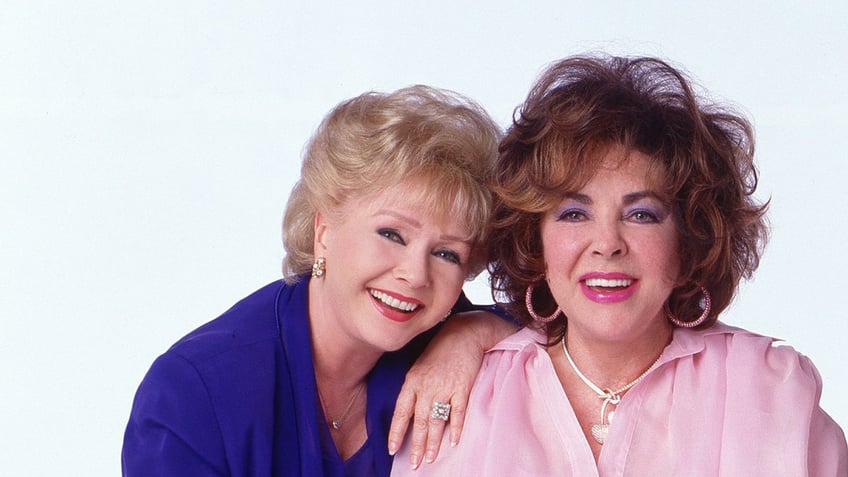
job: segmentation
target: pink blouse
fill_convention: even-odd
[[[597,465],[544,347],[537,344],[545,338],[534,330],[524,329],[502,341],[488,353],[473,389],[460,445],[451,449],[445,436],[438,459],[432,464],[423,464],[417,472],[410,469],[408,446],[395,457],[392,476],[622,476],[848,476],[848,450],[842,429],[820,408],[821,378],[809,359],[787,346],[777,346],[775,340],[719,323],[704,331],[677,329],[654,370],[625,394],[617,408]]]

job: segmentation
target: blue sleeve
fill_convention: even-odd
[[[122,453],[122,468],[124,476],[172,476],[176,477],[207,476],[229,476],[221,433],[216,416],[205,385],[194,367],[187,361],[173,353],[167,353],[155,361],[137,391],[124,438]]]
[[[511,323],[516,326],[516,329],[520,329],[523,325],[511,315],[507,311],[504,307],[496,304],[491,305],[476,305],[472,308],[475,310],[481,310],[490,312],[496,315],[500,318]]]
[[[487,311],[496,315],[502,319],[519,327],[522,325],[509,314],[505,308],[496,304],[486,305],[477,305],[471,302],[463,292],[462,292],[456,303],[454,305],[451,310],[452,314],[469,311]]]

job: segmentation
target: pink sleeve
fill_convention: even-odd
[[[759,401],[771,402],[774,410],[779,413],[779,419],[784,427],[774,429],[775,433],[788,441],[796,443],[806,455],[805,461],[797,462],[799,473],[804,466],[809,476],[848,476],[848,449],[843,431],[820,406],[820,399],[822,388],[822,381],[818,371],[810,359],[788,346],[770,346],[763,350],[768,369],[762,371],[759,378],[767,387],[761,388],[772,392],[771,398],[760,396]],[[780,457],[787,460],[787,454],[793,454],[786,449],[787,453]],[[798,453],[799,458],[805,454]]]
[[[800,363],[802,368],[815,380],[816,386],[815,399],[816,405],[812,411],[810,419],[810,431],[808,444],[808,467],[810,476],[848,476],[848,447],[843,431],[835,422],[818,404],[821,393],[822,385],[820,376],[816,368],[808,358],[801,356]]]

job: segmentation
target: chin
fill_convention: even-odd
[[[374,337],[370,342],[374,348],[384,352],[393,352],[399,350],[411,341],[415,337],[411,337],[407,339],[399,340],[397,336],[379,337]]]
[[[401,349],[412,340],[405,340],[407,341],[399,342],[395,341],[387,342],[376,343],[375,347],[384,353],[397,351]]]

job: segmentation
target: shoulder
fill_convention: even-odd
[[[188,334],[155,360],[143,379],[136,393],[124,440],[125,467],[137,469],[150,469],[156,466],[181,468],[190,463],[200,466],[213,465],[218,469],[226,468],[225,447],[234,456],[261,455],[242,452],[243,436],[249,436],[253,450],[269,448],[273,440],[273,428],[281,409],[288,409],[291,397],[283,391],[290,389],[291,371],[283,349],[277,318],[278,306],[289,315],[291,306],[285,303],[291,286],[276,282],[262,288],[237,303],[222,315]],[[208,470],[201,472],[177,472],[172,474],[144,471],[144,475],[211,475]],[[167,452],[157,454],[151,442],[158,442]]]
[[[820,374],[810,359],[781,340],[723,324],[719,323],[708,329],[697,331],[677,329],[667,350],[674,365],[658,371],[654,396],[661,401],[672,392],[692,395],[690,402],[700,402],[698,407],[709,414],[704,422],[725,416],[728,420],[722,428],[726,433],[724,439],[738,439],[740,449],[745,449],[744,444],[754,437],[762,445],[757,449],[748,449],[738,454],[739,462],[748,462],[756,452],[767,452],[772,456],[781,456],[785,471],[793,474],[810,464],[811,475],[841,475],[848,464],[848,453],[843,432],[820,406],[822,383]],[[843,470],[815,472],[829,466]],[[687,407],[684,411],[688,417],[694,411]],[[672,406],[667,402],[663,409],[669,410]],[[790,463],[797,464],[796,470],[791,470]],[[710,399],[701,399],[709,393]],[[685,417],[680,422],[689,422]]]
[[[766,386],[760,389],[784,389],[793,388],[815,394],[816,401],[821,390],[821,379],[818,371],[810,359],[781,340],[724,324],[720,322],[706,330],[696,331],[680,329],[675,329],[673,343],[668,348],[683,358],[690,356],[698,360],[705,366],[714,366],[723,368],[729,378],[735,377],[741,380],[748,380],[750,385]]]
[[[186,395],[224,391],[249,380],[257,384],[256,373],[263,373],[262,369],[275,362],[273,356],[280,345],[280,337],[276,317],[276,303],[279,295],[287,286],[280,282],[275,282],[260,289],[238,302],[220,316],[184,336],[156,359],[145,376],[139,389],[140,394],[169,392]],[[273,370],[268,369],[263,374],[273,374]]]
[[[199,406],[205,404],[218,408],[233,406],[259,406],[262,400],[273,394],[277,381],[288,376],[288,367],[276,318],[278,296],[289,287],[279,282],[275,282],[260,289],[237,303],[217,318],[186,335],[155,360],[142,381],[135,399],[160,404],[164,401],[194,403]]]
[[[531,328],[524,328],[507,337],[490,349],[484,357],[484,361],[478,376],[478,384],[488,381],[495,390],[510,383],[521,383],[540,375],[544,375],[543,370],[553,367],[545,346],[546,336],[538,331]]]
[[[804,366],[810,365],[810,360],[787,343],[780,339],[763,335],[719,322],[712,328],[704,332],[704,344],[706,352],[719,353],[726,353],[729,360],[738,360],[759,362],[772,368],[781,369],[789,367]]]
[[[547,408],[538,402],[561,392],[561,388],[545,346],[546,336],[531,328],[524,328],[504,339],[487,352],[472,388],[466,420],[469,424],[464,429],[472,429],[476,433],[480,433],[481,439],[488,440],[482,436],[488,428],[494,424],[492,420],[497,414],[499,424],[523,422],[522,426],[526,425],[530,415]],[[466,430],[463,430],[463,441],[467,441]],[[506,405],[510,412],[502,412]]]
[[[175,343],[164,355],[177,355],[187,361],[198,363],[212,359],[222,354],[231,353],[245,347],[249,347],[258,343],[279,340],[279,332],[276,317],[276,303],[279,295],[289,287],[278,281],[265,286],[239,301],[221,315],[189,333]]]
[[[524,353],[536,354],[538,352],[544,352],[545,348],[546,336],[538,330],[529,327],[525,327],[508,336],[494,346],[489,350],[488,354],[501,354]]]

